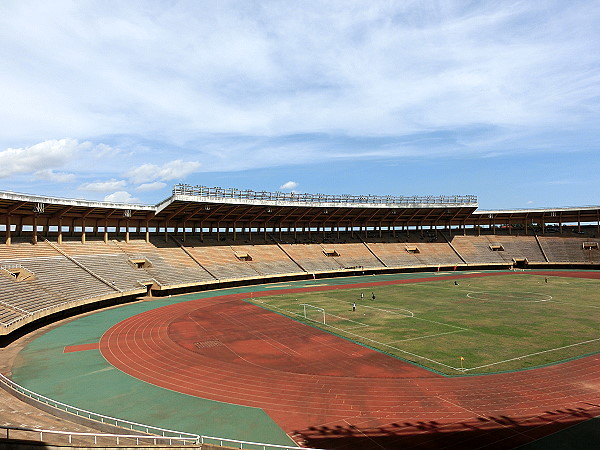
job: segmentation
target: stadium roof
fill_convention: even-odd
[[[171,196],[156,205],[127,204],[76,199],[70,199],[6,192],[0,192],[0,216],[20,216],[27,223],[30,217],[43,217],[51,221],[60,218],[103,220],[113,223],[124,220],[166,222],[171,225],[184,223],[259,224],[275,225],[285,227],[294,224],[301,226],[353,226],[424,225],[468,224],[544,222],[597,222],[600,218],[600,207],[580,207],[516,210],[477,211],[477,198],[473,196],[362,196],[288,193],[216,188],[200,186],[176,185]]]

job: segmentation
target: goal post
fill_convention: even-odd
[[[326,314],[325,309],[313,305],[307,304],[300,304],[303,308],[303,316],[305,319],[321,323],[326,324]]]

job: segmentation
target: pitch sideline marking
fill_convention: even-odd
[[[585,344],[597,341],[600,341],[600,337],[595,339],[593,339],[572,344],[565,346],[555,348],[529,354],[496,362],[484,365],[474,367],[470,368],[465,368],[464,371],[469,371],[483,368],[512,361],[521,359],[541,354],[555,351],[576,346]]]
[[[393,344],[401,342],[416,340],[427,338],[440,336],[450,334],[463,332],[464,331],[469,331],[466,329],[464,330],[457,330],[441,333],[417,337],[398,340],[389,342],[388,344]]]
[[[565,302],[554,300],[548,300],[548,302],[561,304],[565,304],[577,307],[577,306],[582,307],[595,308],[600,309],[600,306],[588,305],[578,304],[570,302]]]

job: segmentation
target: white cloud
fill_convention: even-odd
[[[121,203],[140,203],[139,199],[131,196],[131,194],[126,191],[118,191],[104,197],[104,201],[108,202]]]
[[[186,176],[192,173],[197,172],[200,167],[200,162],[190,161],[175,160],[160,166],[152,164],[144,164],[126,173],[126,176],[130,179],[132,183],[148,183],[156,180],[165,181],[184,178]]]
[[[121,149],[101,143],[94,147],[92,154],[97,158],[113,158],[124,152]]]
[[[55,172],[51,169],[45,169],[34,172],[34,177],[37,179],[46,180],[58,183],[66,183],[74,181],[76,179],[76,175],[71,173]]]
[[[50,168],[59,167],[65,164],[68,160],[74,156],[77,151],[88,147],[89,143],[85,142],[81,144],[76,139],[62,139],[58,140],[50,140],[39,143],[29,147],[19,148],[9,148],[0,152],[0,178],[8,177],[16,174],[43,171]]]
[[[146,183],[139,185],[135,190],[143,192],[150,191],[158,190],[162,189],[167,186],[167,184],[162,182],[155,182],[151,183]]]
[[[240,133],[269,135],[321,131],[348,134],[386,135],[477,123],[512,124],[561,123],[561,119],[593,118],[599,89],[595,69],[599,60],[596,27],[600,13],[594,2],[475,2],[465,6],[464,2],[364,2],[330,1],[298,5],[293,2],[270,2],[260,9],[224,2],[195,4],[191,2],[173,3],[166,12],[161,2],[143,8],[127,2],[103,11],[80,2],[59,5],[39,3],[32,9],[15,4],[3,8],[3,53],[13,68],[0,77],[0,91],[5,108],[0,107],[1,133],[7,137],[28,127],[39,133],[68,129],[77,137],[124,134],[178,136],[182,133]],[[44,70],[31,70],[32,61],[44,66]],[[31,108],[29,99],[36,98],[36,108]]]
[[[295,189],[298,185],[298,183],[294,181],[288,181],[279,187],[279,189],[287,190],[291,190]]]
[[[99,192],[104,192],[119,189],[124,187],[128,184],[123,180],[110,179],[112,180],[101,182],[96,182],[86,183],[79,186],[78,190],[92,191]]]

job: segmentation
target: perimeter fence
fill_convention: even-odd
[[[16,383],[4,375],[0,373],[0,386],[13,395],[15,393],[48,406],[57,411],[66,412],[85,419],[116,427],[122,428],[126,431],[136,432],[141,434],[91,433],[86,433],[7,426],[0,426],[0,429],[6,430],[6,438],[10,438],[12,430],[14,438],[16,433],[30,433],[41,441],[44,439],[44,435],[63,436],[71,444],[74,438],[80,439],[87,438],[95,444],[112,439],[118,445],[129,443],[137,445],[151,443],[155,445],[190,445],[210,444],[245,449],[268,450],[296,450],[300,447],[255,442],[210,436],[183,432],[167,429],[116,418],[86,410],[57,401],[32,391]],[[310,450],[322,450],[320,449],[306,449]]]

